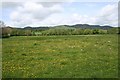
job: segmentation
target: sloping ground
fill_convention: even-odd
[[[118,77],[118,39],[117,35],[103,35],[99,36],[31,36],[27,37],[23,36],[6,38],[7,39],[3,39],[3,46],[2,61],[3,59],[2,68],[2,73],[3,78],[36,78],[34,77],[41,78],[113,78]]]

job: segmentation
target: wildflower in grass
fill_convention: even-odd
[[[80,50],[83,51],[83,49]]]
[[[56,50],[51,50],[54,52]]]
[[[98,45],[93,45],[96,47]]]
[[[112,49],[110,48],[109,48],[110,50]]]
[[[22,49],[24,50],[26,48],[23,47]]]
[[[87,47],[85,45],[82,47]]]
[[[97,40],[96,44],[100,43],[98,42]]]

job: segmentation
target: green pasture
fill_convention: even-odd
[[[5,78],[114,78],[118,77],[118,39],[117,35],[95,35],[89,36],[85,35],[66,35],[62,36],[16,36],[8,38],[4,38],[2,41],[2,77]]]

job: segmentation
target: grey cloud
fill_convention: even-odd
[[[19,3],[17,2],[2,2],[2,4],[0,6],[3,8],[14,8],[18,6],[20,6],[24,3],[20,2]]]
[[[45,7],[50,7],[57,4],[61,4],[63,2],[37,2],[39,3]]]
[[[19,6],[21,6],[26,2],[2,2],[0,5],[0,7],[5,8],[15,8]],[[35,2],[42,5],[45,7],[52,7],[54,5],[58,4],[62,4],[64,2]]]

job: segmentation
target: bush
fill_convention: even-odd
[[[92,30],[89,29],[85,29],[84,32],[85,35],[92,34]]]
[[[93,29],[92,32],[94,34],[99,34],[99,30],[97,29]]]
[[[7,38],[11,36],[12,29],[9,27],[2,27],[2,38]]]

